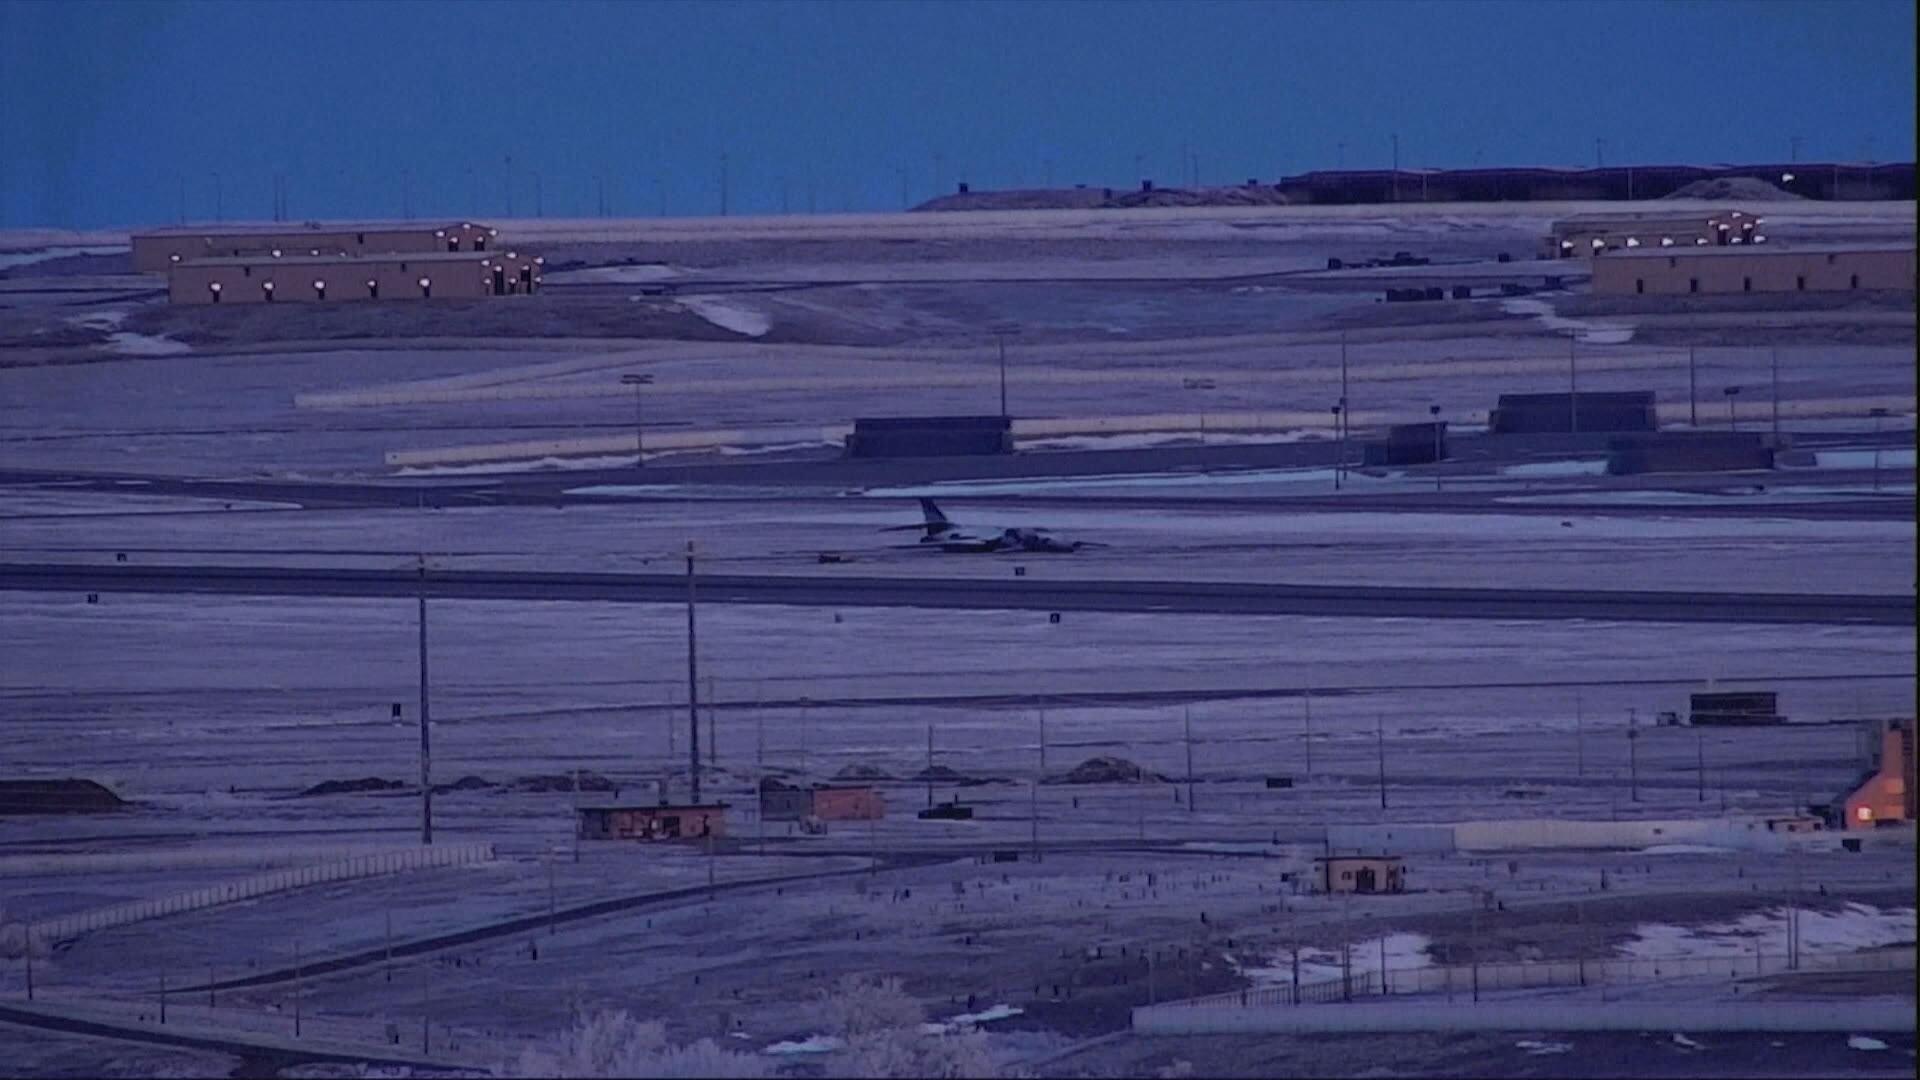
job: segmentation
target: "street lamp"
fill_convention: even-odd
[[[636,468],[644,467],[642,398],[641,387],[653,383],[653,375],[649,373],[623,373],[620,379],[621,384],[633,387],[635,410]]]
[[[1441,427],[1439,416],[1441,408],[1438,404],[1430,404],[1429,410],[1433,432],[1434,447],[1435,480],[1436,492],[1442,491],[1442,480],[1439,465],[1443,458]]]
[[[1729,429],[1731,433],[1737,431],[1737,423],[1735,413],[1735,398],[1740,392],[1741,388],[1737,385],[1724,388],[1723,393],[1726,397],[1729,413]]]
[[[1878,492],[1880,485],[1881,447],[1880,442],[1881,422],[1888,414],[1888,410],[1881,407],[1870,408],[1870,414],[1874,422],[1873,431],[1874,437],[1872,490]]]

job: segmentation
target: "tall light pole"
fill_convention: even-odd
[[[1000,415],[1003,419],[1008,416],[1007,381],[1006,330],[996,330],[996,336],[998,347],[998,364]]]
[[[1340,336],[1340,390],[1338,401],[1344,407],[1349,403],[1348,368],[1348,348],[1347,333],[1343,330]]]
[[[1735,398],[1741,392],[1741,387],[1735,385],[1724,388],[1723,393],[1726,398],[1728,407],[1729,427],[1730,432],[1737,432],[1737,422],[1735,412]]]
[[[423,845],[432,845],[432,788],[430,778],[430,763],[431,759],[426,578],[428,570],[423,552],[418,557],[418,573],[420,586],[417,599],[419,695],[420,782],[421,790],[421,841]]]
[[[1777,347],[1770,349],[1771,383],[1771,408],[1772,434],[1777,447],[1780,436],[1780,426],[1779,359]]]
[[[1442,479],[1439,466],[1443,458],[1443,452],[1441,428],[1439,417],[1441,409],[1438,404],[1431,404],[1429,408],[1433,433],[1435,476],[1436,493],[1442,490]]]
[[[690,742],[690,805],[699,805],[701,796],[701,777],[697,656],[695,571],[695,543],[689,539],[686,550],[687,616],[687,658]]]
[[[1881,432],[1881,422],[1888,414],[1888,409],[1881,407],[1875,407],[1870,410],[1870,415],[1873,419],[1874,448],[1873,455],[1872,490],[1877,492],[1880,487],[1881,449],[1879,436]]]
[[[1337,447],[1337,459],[1334,471],[1334,490],[1341,490],[1343,472],[1345,463],[1345,437],[1341,419],[1343,410],[1341,405],[1337,404],[1331,407],[1332,421]]]
[[[1696,375],[1696,363],[1695,350],[1694,346],[1689,346],[1687,351],[1688,367],[1689,402],[1690,427],[1697,430],[1699,426],[1697,410]]]
[[[620,380],[623,385],[632,387],[635,409],[636,463],[636,468],[644,466],[642,395],[642,387],[652,384],[653,378],[652,373],[623,373]]]
[[[1577,343],[1577,331],[1568,331],[1569,347],[1569,382],[1570,432],[1577,435],[1579,431],[1578,414],[1577,361],[1576,351]]]

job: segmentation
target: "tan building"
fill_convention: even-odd
[[[727,803],[716,804],[594,807],[577,808],[577,835],[582,840],[625,839],[647,841],[697,841],[725,837]]]
[[[292,302],[298,303],[420,299],[474,298],[535,292],[540,283],[543,260],[511,252],[489,252],[395,254],[358,257],[342,254],[282,256],[263,255],[201,259],[175,264],[168,270],[169,301],[173,303],[190,304]]]
[[[1845,829],[1861,829],[1914,820],[1916,763],[1914,725],[1910,719],[1879,722],[1871,732],[1874,744],[1869,754],[1872,771],[1860,779],[1842,802],[1841,827]]]
[[[1689,250],[1638,250],[1610,252],[1592,260],[1592,288],[1596,295],[1669,295],[1767,292],[1871,290],[1913,290],[1915,286],[1915,249],[1910,245],[1895,247],[1824,246],[1700,247]]]
[[[277,253],[283,256],[370,255],[401,253],[440,253],[482,252],[497,247],[498,229],[469,222],[389,222],[226,224],[169,227],[131,235],[132,262],[136,272],[160,273],[179,263],[198,259],[229,258]]]
[[[1615,251],[1658,248],[1684,248],[1722,246],[1743,246],[1765,242],[1765,234],[1759,230],[1765,218],[1740,210],[1729,209],[1710,213],[1610,215],[1577,217],[1555,222],[1544,245],[1543,258],[1584,258]]]

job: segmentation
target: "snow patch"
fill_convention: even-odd
[[[1428,936],[1418,933],[1398,932],[1386,936],[1384,951],[1389,979],[1392,972],[1431,967]],[[1299,954],[1300,978],[1303,984],[1341,978],[1344,972],[1340,951],[1303,948]],[[1257,986],[1291,985],[1293,976],[1293,959],[1291,951],[1273,956],[1269,966],[1246,968],[1240,971]],[[1381,939],[1352,942],[1350,954],[1351,970],[1355,976],[1377,972],[1381,969],[1382,951]]]
[[[1683,1033],[1673,1033],[1672,1040],[1675,1044],[1688,1049],[1700,1049],[1704,1048],[1703,1044],[1691,1039]]]
[[[1879,468],[1914,468],[1916,463],[1916,451],[1912,448],[1881,449],[1878,453],[1871,449],[1835,450],[1820,450],[1815,452],[1815,469],[1873,469],[1877,459]]]
[[[840,1038],[828,1035],[814,1035],[802,1040],[777,1042],[763,1049],[762,1053],[774,1055],[829,1053],[841,1048],[844,1044]]]
[[[1659,844],[1641,849],[1642,854],[1659,855],[1699,854],[1706,855],[1716,855],[1733,854],[1733,849],[1711,845],[1675,843],[1673,844]]]
[[[1523,464],[1504,467],[1500,471],[1503,476],[1527,477],[1596,476],[1607,474],[1607,460],[1572,460]]]
[[[84,246],[52,247],[30,251],[16,251],[0,252],[0,271],[7,270],[62,258],[85,255],[108,255],[124,253],[129,250],[125,245],[111,246]]]
[[[1849,1037],[1847,1045],[1852,1049],[1864,1051],[1883,1051],[1888,1049],[1888,1044],[1876,1038],[1855,1035]]]
[[[140,334],[129,332],[117,332],[109,335],[107,347],[112,351],[125,355],[144,356],[175,355],[190,352],[191,346],[162,336]]]
[[[1533,317],[1541,326],[1555,333],[1576,333],[1582,343],[1597,344],[1623,344],[1631,341],[1635,329],[1630,325],[1596,322],[1560,317],[1549,302],[1526,298],[1513,298],[1501,301],[1501,309],[1509,314]]]
[[[1534,1040],[1521,1040],[1515,1043],[1515,1047],[1532,1056],[1552,1055],[1570,1052],[1573,1048],[1571,1043],[1559,1042],[1546,1042]]]
[[[1331,487],[1336,471],[1332,469],[1301,469],[1297,470],[1257,470],[1215,474],[1195,473],[1173,474],[1125,474],[984,481],[948,481],[925,485],[867,489],[861,493],[871,497],[936,497],[944,495],[1022,494],[1054,491],[1067,492],[1084,489],[1232,486],[1259,484],[1317,484]],[[1390,473],[1379,476],[1348,471],[1344,482],[1348,487],[1398,479],[1404,474]]]
[[[1752,956],[1756,947],[1765,952],[1786,952],[1788,911],[1784,909],[1773,909],[1744,916],[1737,920],[1689,928],[1665,924],[1642,924],[1636,928],[1634,939],[1620,946],[1620,953],[1637,959]],[[1805,952],[1841,953],[1913,942],[1915,938],[1915,910],[1911,907],[1884,910],[1870,905],[1850,903],[1838,911],[1799,910],[1798,915],[1800,947]]]
[[[772,319],[765,314],[735,302],[711,296],[688,296],[677,298],[680,304],[702,318],[720,327],[748,337],[761,337],[771,329]]]

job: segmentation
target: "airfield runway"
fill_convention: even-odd
[[[695,577],[696,594],[708,603],[769,605],[1326,616],[1390,618],[1572,619],[1617,621],[1912,625],[1916,602],[1909,596],[1380,587],[1228,582],[975,580],[779,575],[714,575]],[[424,575],[406,570],[341,568],[0,564],[0,590],[45,592],[74,591],[403,598],[674,603],[686,600],[689,581],[684,575],[436,570]]]

